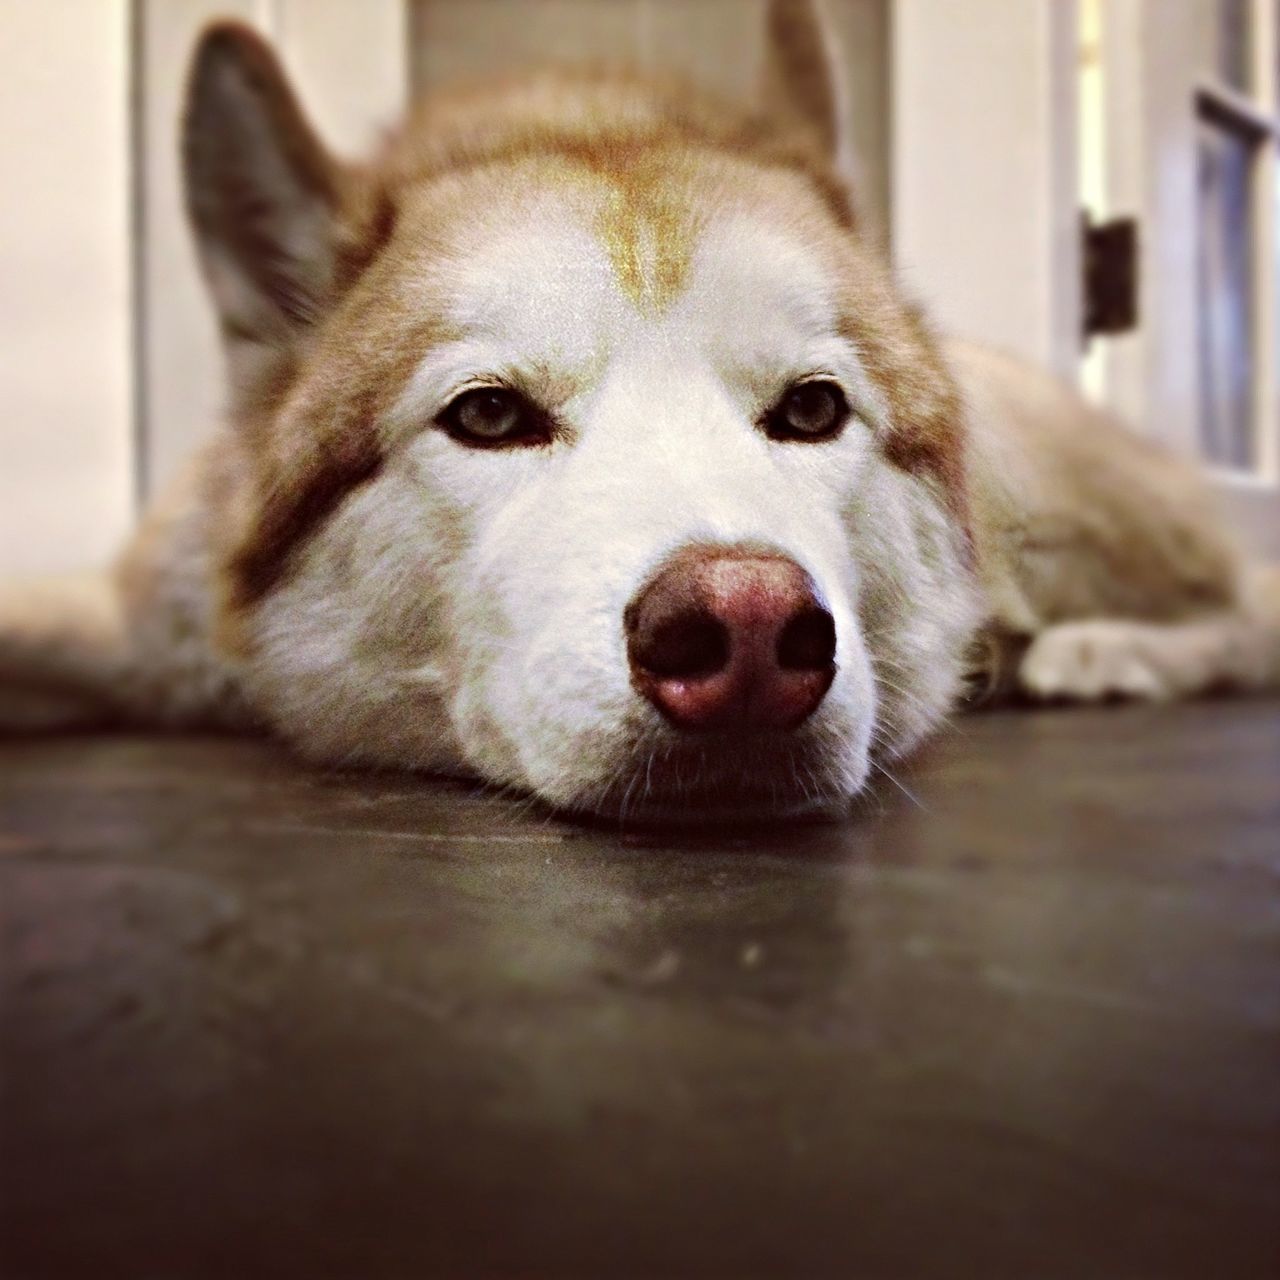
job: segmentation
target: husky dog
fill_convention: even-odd
[[[0,601],[0,723],[11,729],[98,723],[270,726],[310,759],[470,774],[572,811],[668,818],[787,813],[841,805],[863,787],[873,766],[912,750],[972,686],[1044,699],[1164,698],[1280,685],[1280,591],[1242,564],[1193,475],[1043,377],[992,353],[939,340],[867,243],[840,167],[835,88],[813,6],[779,0],[770,7],[770,88],[760,116],[747,116],[673,87],[623,76],[548,74],[428,100],[367,165],[339,164],[316,139],[269,48],[239,25],[210,28],[195,54],[183,135],[188,208],[225,342],[230,378],[228,421],[175,492],[154,509],[112,576],[11,586]]]

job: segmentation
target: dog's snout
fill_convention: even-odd
[[[834,621],[809,573],[789,557],[728,546],[690,547],[671,557],[635,598],[625,612],[628,654],[635,686],[673,725],[686,730],[737,729],[793,729],[809,717],[823,700],[835,675],[836,635]]]

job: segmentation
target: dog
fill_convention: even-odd
[[[938,337],[867,241],[839,157],[838,90],[814,5],[776,0],[769,9],[769,88],[760,114],[746,114],[678,87],[625,75],[546,73],[428,99],[365,165],[339,164],[317,139],[270,48],[247,28],[221,23],[203,34],[191,71],[183,137],[187,206],[225,344],[230,390],[226,423],[178,486],[155,507],[112,574],[10,585],[0,601],[0,721],[9,731],[97,724],[269,727],[311,760],[470,775],[573,813],[674,821],[841,811],[874,770],[914,750],[969,693],[1037,699],[1169,698],[1280,687],[1280,593],[1275,575],[1248,567],[1215,516],[1199,478],[1051,380],[1000,355]]]

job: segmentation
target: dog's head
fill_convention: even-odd
[[[185,136],[189,204],[232,370],[234,438],[222,572],[225,613],[258,705],[305,749],[325,757],[468,771],[572,809],[659,817],[794,811],[847,799],[864,784],[873,759],[906,751],[937,721],[953,696],[972,620],[959,403],[931,337],[862,241],[846,190],[821,144],[834,148],[833,94],[808,5],[773,6],[775,108],[765,122],[627,78],[547,76],[427,104],[367,167],[339,166],[310,132],[269,51],[244,28],[214,28],[196,57]]]

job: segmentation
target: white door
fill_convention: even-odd
[[[1096,393],[1143,429],[1209,465],[1226,511],[1258,553],[1280,556],[1280,0],[1082,0],[1082,170],[1087,201],[1096,217],[1136,217],[1140,244],[1138,325],[1134,332],[1098,339],[1089,359],[1089,382]]]

